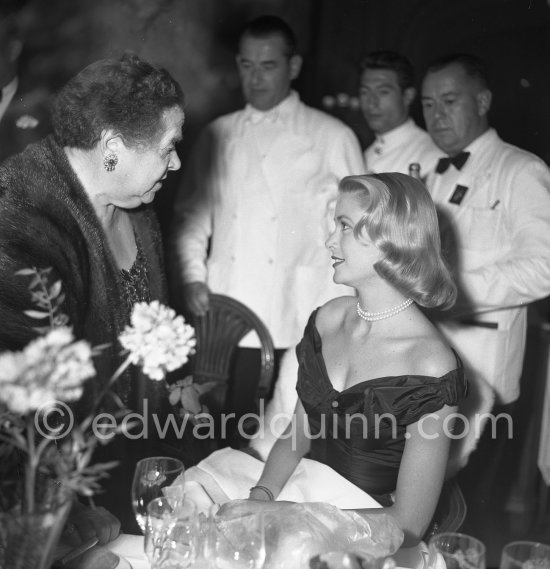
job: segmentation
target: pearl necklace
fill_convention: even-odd
[[[389,318],[399,313],[406,309],[414,303],[413,299],[409,298],[403,302],[395,307],[384,311],[376,312],[370,312],[366,311],[361,307],[359,302],[357,302],[357,313],[359,317],[366,321],[372,322]]]

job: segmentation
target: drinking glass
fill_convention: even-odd
[[[184,465],[180,460],[168,457],[150,457],[138,461],[135,468],[131,491],[133,510],[142,532],[145,532],[147,506],[151,500],[161,496],[167,495],[176,500],[184,498]]]
[[[444,566],[441,562],[442,560],[448,569],[485,569],[485,546],[482,542],[475,538],[466,534],[450,532],[444,532],[433,536],[429,542],[429,554],[428,565],[429,569],[437,569]]]
[[[266,556],[264,529],[264,517],[262,512],[255,512],[232,517],[216,516],[211,517],[210,526],[209,544],[207,550],[207,556],[213,563],[213,567],[217,569],[262,569]]]
[[[503,549],[500,564],[500,569],[550,569],[550,545],[537,542],[525,541],[517,541],[506,544]]]
[[[164,496],[152,500],[147,507],[147,513],[144,544],[145,553],[151,564],[152,569],[184,569],[193,565],[198,555],[199,543],[199,520],[195,503],[185,499],[176,501],[168,497]]]

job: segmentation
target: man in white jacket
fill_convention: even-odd
[[[550,294],[550,172],[546,164],[536,156],[502,141],[489,125],[488,114],[492,99],[483,62],[471,55],[459,54],[438,60],[429,67],[422,86],[423,111],[428,131],[442,152],[442,158],[426,183],[439,210],[442,241],[456,275],[460,291],[457,304],[441,324],[441,329],[459,352],[471,376],[485,379],[494,388],[497,404],[503,405],[515,401],[519,395],[527,325],[527,304]]]
[[[413,64],[404,56],[393,51],[378,51],[368,54],[362,63],[359,93],[361,109],[369,127],[375,135],[375,139],[364,153],[366,171],[370,173],[397,172],[408,174],[410,165],[416,162],[420,167],[420,175],[423,179],[434,167],[440,153],[426,131],[417,126],[409,114],[411,105],[416,95]]]
[[[331,223],[339,178],[364,171],[360,147],[354,133],[340,121],[301,102],[290,83],[299,75],[302,59],[296,52],[294,33],[285,22],[274,16],[263,16],[249,23],[242,32],[236,59],[246,104],[245,108],[214,120],[202,133],[187,164],[176,208],[173,245],[178,255],[186,305],[192,313],[202,314],[208,309],[209,292],[224,294],[243,302],[257,314],[270,331],[278,355],[299,341],[311,310],[333,297],[353,290],[333,284],[330,257],[324,244]],[[257,338],[249,335],[243,339],[238,356],[245,370],[260,360]]]

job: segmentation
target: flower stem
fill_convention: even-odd
[[[92,407],[92,412],[95,411],[110,388],[118,379],[122,374],[129,366],[131,362],[131,355],[130,353],[117,369],[106,384],[105,384],[96,398]]]
[[[47,301],[47,308],[49,316],[50,328],[52,329],[54,328],[54,324],[55,308],[50,297],[49,292],[46,285],[47,281],[47,277],[44,276],[40,270],[36,269],[34,270],[39,278],[40,287]]]
[[[35,486],[36,478],[37,458],[35,455],[35,440],[34,433],[33,416],[30,414],[27,418],[27,435],[28,445],[27,464],[25,470],[25,500],[24,509],[27,514],[33,514],[35,505]]]

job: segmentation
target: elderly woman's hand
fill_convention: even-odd
[[[70,513],[62,535],[62,541],[67,544],[75,547],[82,543],[91,539],[97,537],[101,546],[115,539],[120,534],[120,522],[116,517],[103,507],[89,507],[75,501]]]

